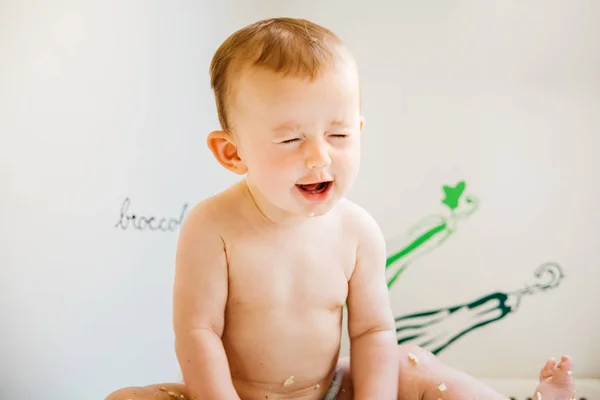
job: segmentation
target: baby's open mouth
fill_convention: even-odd
[[[323,192],[327,191],[332,183],[332,181],[323,181],[325,182],[321,182],[310,184],[302,185],[298,184],[297,186],[303,191],[313,194],[323,193]]]

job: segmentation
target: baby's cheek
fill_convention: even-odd
[[[262,161],[263,166],[262,167],[263,170],[270,173],[272,175],[281,173],[282,168],[285,168],[286,163],[284,158],[280,157],[265,157]]]
[[[266,151],[259,149],[255,149],[252,154],[250,167],[256,171],[262,174],[267,171],[274,166],[279,162],[278,158],[272,154]]]
[[[350,177],[354,176],[357,172],[359,167],[360,162],[360,158],[358,153],[353,152],[343,152],[345,153],[339,154],[335,161],[337,171],[341,172]]]
[[[289,184],[291,180],[295,181],[298,177],[295,177],[293,173],[293,168],[290,160],[285,157],[266,157],[259,161],[261,164],[259,168],[260,170],[261,179],[266,186],[275,187]]]
[[[303,166],[303,160],[295,154],[291,153],[292,154],[287,154],[279,155],[269,158],[265,161],[269,164],[269,168],[277,169],[279,175],[289,175]]]

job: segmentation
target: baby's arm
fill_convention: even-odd
[[[359,238],[356,265],[349,282],[348,307],[348,326],[350,341],[350,354],[351,370],[355,399],[375,399],[388,400],[397,399],[399,364],[395,330],[395,324],[389,298],[385,275],[385,265],[386,255],[384,238],[375,220],[365,213],[360,213],[359,222]]]
[[[202,204],[193,210],[182,227],[178,244],[173,299],[174,312],[175,349],[186,386],[193,397],[199,400],[208,399],[239,399],[232,382],[228,363],[221,339],[224,327],[224,312],[227,300],[228,276],[224,244],[218,229],[210,216],[211,210]]]

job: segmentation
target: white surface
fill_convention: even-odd
[[[274,2],[64,2],[51,8],[44,1],[3,1],[0,13],[0,176],[3,187],[0,211],[0,280],[1,354],[2,396],[76,400],[99,399],[118,387],[178,379],[171,332],[171,289],[176,232],[124,230],[115,227],[124,198],[131,198],[130,213],[178,219],[184,204],[192,204],[226,187],[236,179],[217,165],[205,147],[205,134],[218,126],[207,71],[211,55],[230,32],[257,19],[278,15],[305,16],[338,32],[356,54],[362,71],[365,119],[363,171],[350,197],[373,213],[389,239],[401,236],[423,216],[440,212],[441,186],[466,179],[469,192],[481,198],[482,206],[446,244],[406,271],[392,293],[396,314],[466,302],[490,291],[520,289],[540,263],[553,260],[564,267],[566,278],[558,290],[530,298],[518,313],[466,336],[442,355],[443,359],[477,376],[533,378],[546,357],[568,352],[575,357],[581,378],[600,375],[597,333],[600,329],[596,288],[600,280],[598,235],[600,186],[598,157],[600,117],[600,54],[597,50],[599,3],[592,1],[556,2],[398,2],[375,0],[367,4],[337,1]]]
[[[488,379],[483,381],[499,392],[507,396],[512,397],[516,400],[525,400],[532,398],[534,390],[538,383],[536,380],[532,379],[515,380],[507,379],[503,380],[499,379]],[[582,399],[593,400],[600,398],[600,380],[592,379],[578,379],[576,389],[576,397],[578,400]]]

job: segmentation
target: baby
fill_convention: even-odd
[[[221,129],[208,134],[207,144],[218,162],[233,173],[245,176],[240,182],[194,206],[181,229],[177,252],[174,291],[174,314],[175,348],[185,383],[124,388],[108,396],[107,400],[195,399],[200,400],[303,399],[307,400],[356,399],[390,400],[395,399],[507,399],[473,378],[443,364],[430,353],[413,345],[398,346],[385,277],[386,244],[376,222],[367,212],[344,197],[358,176],[363,123],[357,66],[350,52],[332,32],[309,21],[287,18],[278,18],[256,22],[231,35],[216,51],[210,70]],[[543,367],[534,400],[571,399],[574,391],[570,357],[563,357],[559,362],[551,360]],[[347,305],[350,358],[340,358],[343,307]]]

